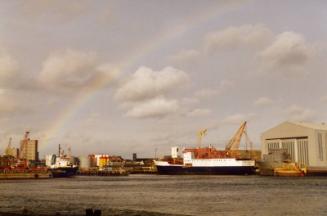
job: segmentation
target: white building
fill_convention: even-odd
[[[270,149],[286,149],[291,156],[293,162],[296,162],[302,166],[313,167],[327,167],[327,125],[323,124],[310,123],[298,122],[291,122],[287,121],[280,124],[262,133],[261,138],[261,146],[262,154],[267,154]]]

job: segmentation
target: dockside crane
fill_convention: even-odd
[[[226,146],[225,149],[227,152],[238,152],[240,145],[241,140],[243,135],[244,135],[245,139],[245,150],[248,151],[248,147],[250,147],[250,154],[251,154],[252,154],[252,150],[253,144],[249,137],[247,133],[247,123],[248,122],[244,121],[234,135]],[[249,156],[251,157],[253,155],[251,155]]]
[[[198,146],[201,148],[202,141],[203,137],[207,134],[207,129],[201,129],[203,130],[199,130],[197,133],[198,142]]]
[[[225,149],[226,151],[233,150],[239,150],[240,142],[243,135],[244,133],[248,140],[248,137],[246,131],[246,126],[247,122],[246,121],[241,124],[241,125],[234,135],[226,146]]]

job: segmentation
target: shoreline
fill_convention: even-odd
[[[112,210],[107,211],[109,210],[102,211],[102,216],[108,215],[113,216],[190,216],[192,215],[180,214],[172,214],[157,212],[146,211],[140,210],[131,210],[125,209],[127,210],[119,209],[110,209]],[[39,212],[39,213],[32,211],[28,211],[24,213],[22,211],[21,213],[15,212],[4,211],[4,212],[0,211],[0,216],[85,216],[85,209],[83,213],[81,212],[72,212],[66,211],[62,210],[64,211],[57,211],[49,213],[43,213]]]

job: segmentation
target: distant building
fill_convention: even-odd
[[[23,140],[21,140],[20,145],[19,158],[22,159],[31,160],[35,161],[39,160],[38,145],[38,140],[32,140],[27,136],[29,136],[29,132],[26,132]]]
[[[310,123],[298,122],[290,122],[286,121],[262,133],[261,138],[261,146],[262,154],[268,154],[271,150],[276,149],[284,149],[290,155],[293,162],[297,162],[300,166],[315,167],[327,167],[327,125],[323,124]]]
[[[10,156],[17,158],[18,158],[19,154],[19,150],[17,148],[11,147],[7,147],[5,150],[5,155]]]
[[[136,161],[137,159],[137,153],[133,153],[132,155],[133,161]]]

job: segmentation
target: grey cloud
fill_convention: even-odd
[[[66,50],[51,54],[48,58],[44,61],[42,69],[39,75],[39,82],[46,88],[54,90],[72,90],[77,89],[84,88],[96,81],[100,81],[104,82],[108,79],[115,78],[119,72],[117,68],[114,67],[109,64],[103,64],[99,62],[97,57],[95,53],[90,52],[86,52],[71,50]]]
[[[264,62],[272,67],[279,68],[299,68],[304,66],[309,60],[313,55],[314,51],[312,46],[306,42],[303,36],[297,33],[293,32],[284,32],[278,35],[277,35],[273,43],[260,53],[260,57],[264,60]]]

